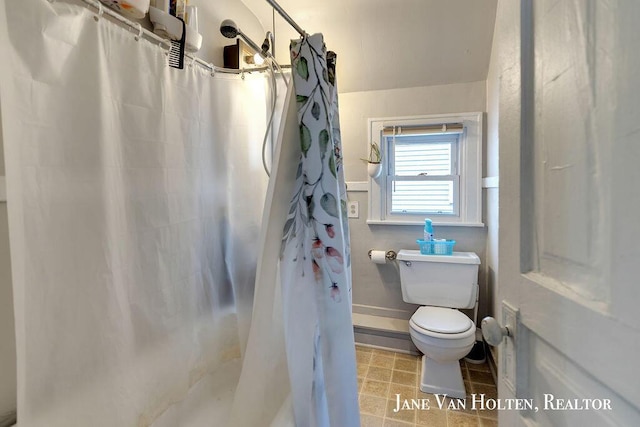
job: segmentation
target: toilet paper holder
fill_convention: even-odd
[[[388,261],[392,261],[396,259],[397,255],[396,251],[390,250],[385,252],[385,257],[387,260]],[[373,249],[372,249],[368,251],[368,256],[371,260],[371,256]]]

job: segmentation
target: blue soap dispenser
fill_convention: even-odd
[[[432,221],[431,219],[427,218],[426,220],[425,218],[424,235],[424,241],[432,241],[434,237]]]

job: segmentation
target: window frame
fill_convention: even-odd
[[[426,216],[430,217],[436,225],[467,226],[485,226],[482,222],[482,166],[483,112],[479,112],[431,115],[404,117],[368,118],[368,147],[370,142],[377,143],[383,156],[381,163],[382,171],[378,178],[368,178],[368,211],[367,224],[404,225],[423,224]],[[438,125],[443,124],[460,124],[464,127],[458,139],[457,148],[457,171],[459,176],[457,214],[429,214],[391,213],[390,202],[393,177],[389,176],[390,166],[389,149],[386,138],[382,133],[385,127],[396,126],[401,127]]]
[[[427,137],[434,140],[428,143],[448,143],[451,148],[451,174],[447,175],[430,175],[421,176],[397,175],[395,169],[395,150],[392,150],[389,141],[393,141],[397,138],[403,138],[403,136],[384,136],[385,142],[387,149],[387,165],[386,186],[392,190],[386,192],[386,211],[387,217],[392,217],[401,220],[406,217],[417,216],[429,216],[433,219],[446,216],[459,216],[460,194],[460,160],[459,151],[461,134],[456,133],[454,137],[448,137],[442,134],[435,134]],[[453,193],[452,197],[454,201],[452,213],[446,212],[400,213],[402,212],[393,212],[392,198],[395,190],[394,181],[398,182],[421,181],[451,181],[453,184]]]

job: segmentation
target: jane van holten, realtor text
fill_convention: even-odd
[[[470,394],[468,400],[458,399],[447,399],[447,394],[434,394],[435,402],[430,398],[416,399],[402,399],[400,394],[396,394],[396,405],[393,412],[398,412],[404,410],[428,410],[434,408],[442,409],[459,410],[469,409],[474,410],[532,410],[536,412],[540,409],[545,410],[611,410],[611,399],[595,399],[577,398],[571,399],[557,398],[552,394],[544,394],[544,403],[542,408],[534,404],[534,399],[511,398],[507,399],[499,399],[487,398],[485,394]]]

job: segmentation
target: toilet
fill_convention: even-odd
[[[400,273],[402,295],[405,302],[421,305],[409,321],[411,339],[417,348],[423,353],[421,370],[420,387],[421,391],[436,394],[445,394],[450,397],[465,398],[466,394],[462,377],[459,360],[468,354],[475,342],[476,327],[473,321],[457,309],[469,309],[476,308],[478,293],[477,277],[480,259],[474,252],[455,252],[451,255],[425,255],[416,250],[404,250],[399,251],[397,257]]]

